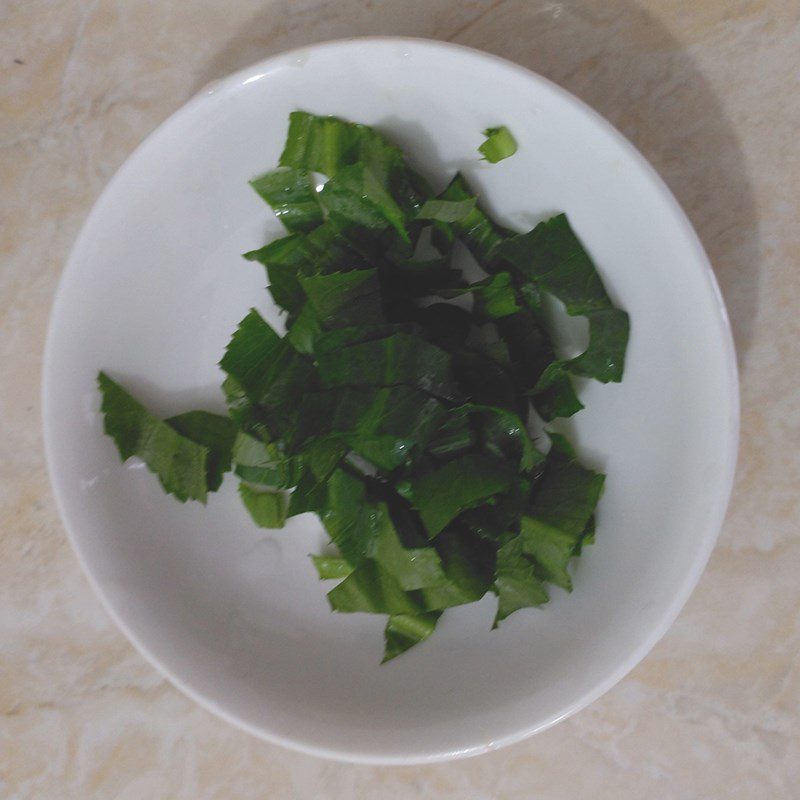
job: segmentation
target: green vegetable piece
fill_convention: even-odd
[[[283,166],[298,168],[322,173],[328,176],[334,176],[340,167],[354,162],[356,157],[355,146],[355,126],[333,117],[320,117],[300,111],[295,111],[290,114],[288,132],[285,146],[279,162]]]
[[[418,310],[416,317],[419,324],[424,327],[426,338],[441,348],[449,351],[460,347],[464,345],[473,327],[473,317],[468,311],[460,307],[445,303],[435,303]]]
[[[451,357],[443,350],[419,338],[403,333],[398,333],[384,338],[355,344],[318,355],[318,368],[322,385],[326,387],[347,386],[391,386],[403,384],[415,386],[422,390],[443,398],[454,399],[458,394],[451,368]]]
[[[230,418],[205,411],[191,411],[166,419],[165,422],[184,437],[208,449],[206,464],[206,482],[209,493],[220,488],[224,474],[231,469],[232,451],[237,433],[235,424]]]
[[[324,509],[327,501],[328,494],[325,480],[321,480],[310,470],[305,470],[289,498],[287,518],[308,512],[319,513]]]
[[[596,379],[602,382],[621,382],[624,366],[624,359],[630,328],[630,321],[627,312],[617,308],[592,311],[587,315],[589,320],[590,341],[587,349],[582,354],[567,362],[567,367],[575,374]]]
[[[506,126],[486,128],[484,134],[487,138],[478,148],[483,155],[485,160],[491,163],[496,163],[513,155],[517,151],[518,147],[517,143],[510,131]]]
[[[322,332],[314,344],[314,354],[318,359],[332,352],[338,351],[355,344],[382,339],[397,333],[408,333],[412,331],[411,326],[396,324],[385,324],[373,326],[354,326],[346,328],[341,328]]]
[[[530,393],[534,406],[541,417],[547,422],[559,417],[569,417],[584,408],[577,395],[564,363],[560,361],[555,361],[546,368]]]
[[[516,386],[523,390],[533,389],[545,370],[555,359],[554,351],[548,335],[536,315],[526,308],[496,320],[497,330],[502,340],[507,346],[512,365],[512,373]]]
[[[427,259],[403,259],[386,267],[380,274],[383,294],[387,300],[391,298],[400,299],[424,297],[428,295],[455,296],[466,286],[461,270],[452,268],[448,258],[438,257]]]
[[[521,471],[528,472],[545,460],[545,456],[535,446],[522,419],[516,413],[504,408],[471,404],[463,407],[478,418],[478,426],[481,430],[484,448],[494,456],[518,462]]]
[[[522,518],[521,539],[523,552],[535,560],[540,575],[546,580],[568,591],[572,591],[572,583],[566,567],[572,557],[579,537],[539,520],[528,516]]]
[[[549,432],[553,444],[547,458],[544,474],[537,486],[529,511],[530,515],[575,537],[580,536],[594,512],[603,490],[605,476],[584,467],[578,462],[572,449],[564,437]]]
[[[114,441],[123,461],[134,456],[139,457],[158,478],[166,492],[172,494],[182,502],[192,499],[205,503],[208,490],[208,466],[209,449],[182,435],[170,425],[154,416],[122,387],[101,371],[98,376],[98,385],[102,395],[101,410],[104,416],[104,430]]]
[[[414,615],[406,614],[389,616],[385,630],[385,650],[382,664],[387,662],[428,638],[433,632],[442,612],[437,611]]]
[[[289,231],[309,231],[323,222],[322,212],[311,176],[307,170],[284,168],[266,173],[250,181],[250,185],[273,209],[276,215]]]
[[[426,448],[427,452],[440,459],[451,459],[474,448],[477,443],[477,433],[471,424],[470,415],[470,406],[466,405],[452,409],[441,425],[436,430],[431,437]]]
[[[220,364],[221,368],[235,379],[248,395],[256,402],[269,391],[281,371],[287,367],[294,353],[286,341],[280,338],[255,309],[251,309],[247,316],[242,320],[227,347]]]
[[[476,197],[471,197],[461,200],[450,200],[434,199],[426,201],[417,214],[417,219],[423,219],[451,223],[464,221],[476,206]]]
[[[245,483],[240,483],[239,488],[240,497],[255,523],[261,528],[274,529],[283,528],[286,517],[286,500],[284,492],[258,489]]]
[[[494,590],[498,597],[498,609],[493,625],[494,629],[511,614],[522,608],[540,606],[548,602],[549,596],[541,579],[537,576],[534,564],[523,551],[521,534],[498,549],[494,585]]]
[[[404,491],[411,503],[418,511],[431,539],[437,536],[458,514],[488,498],[505,490],[510,486],[514,473],[513,466],[493,458],[478,454],[468,454],[435,470],[411,479]]]
[[[327,273],[367,267],[362,255],[343,237],[340,227],[330,220],[308,233],[305,238],[307,248],[312,260],[313,270],[304,270],[304,274]]]
[[[292,348],[287,338],[281,339],[254,309],[242,321],[233,336],[220,363],[221,368],[236,380],[259,410],[273,433],[282,433],[295,426],[301,395],[316,385],[316,376],[312,363]]]
[[[401,541],[385,506],[381,505],[378,510],[380,531],[375,541],[372,556],[399,584],[406,592],[446,584],[449,579],[444,571],[440,557],[436,550],[425,542],[416,547],[405,547]]]
[[[345,613],[365,612],[392,615],[417,614],[423,611],[418,600],[412,595],[405,592],[397,581],[379,565],[373,561],[367,560],[354,569],[345,579],[327,594],[328,600],[332,610]]]
[[[517,411],[521,410],[516,388],[509,370],[481,351],[465,348],[455,352],[453,356],[453,367],[461,394],[469,399],[472,403],[505,408]]]
[[[423,587],[420,592],[425,609],[430,611],[441,610],[476,601],[482,597],[491,587],[495,566],[495,551],[493,546],[467,530],[451,527],[438,536],[435,545],[443,564],[447,580],[430,587]]]
[[[480,305],[480,310],[484,316],[490,319],[496,319],[510,316],[521,310],[517,302],[516,293],[509,272],[498,272],[477,288],[476,299]]]
[[[575,234],[563,213],[537,225],[530,233],[517,235],[509,239],[499,247],[500,254],[513,264],[526,276],[563,302],[569,314],[588,316],[590,325],[590,345],[585,353],[565,363],[566,368],[579,374],[605,382],[621,380],[624,368],[624,360],[629,334],[629,319],[627,313],[614,307],[606,292],[601,279],[590,257]]]
[[[304,466],[302,459],[285,455],[275,444],[268,444],[241,431],[236,438],[233,448],[234,471],[240,478],[248,483],[280,489],[290,488],[296,486],[303,474]]]
[[[299,282],[318,321],[321,328],[342,328],[352,326],[377,325],[385,322],[382,311],[380,288],[375,268],[338,273],[332,273],[299,278]]]
[[[334,579],[339,580],[347,577],[353,570],[352,566],[344,559],[340,557],[324,556],[311,555],[311,559],[316,569],[321,580],[325,580]]]
[[[442,406],[433,398],[411,387],[399,386],[379,389],[351,389],[341,393],[332,422],[332,431],[354,451],[379,468],[393,470],[409,460],[417,447],[424,446],[436,422],[444,413]]]
[[[336,175],[327,182],[320,193],[320,201],[332,217],[346,226],[355,226],[356,231],[349,230],[348,239],[353,240],[360,230],[381,232],[391,226],[395,229],[403,241],[410,242],[410,238],[405,225],[405,217],[403,212],[379,178],[369,169],[362,164],[354,164],[340,168]]]
[[[475,206],[469,214],[451,225],[452,230],[464,243],[485,271],[492,273],[502,268],[503,260],[499,252],[500,245],[512,233],[493,222],[479,207]],[[460,201],[467,200],[475,196],[461,173],[457,173],[446,189],[440,194],[439,200]]]
[[[279,168],[250,181],[254,189],[272,208],[290,233],[243,256],[265,266],[271,296],[286,314],[283,338],[253,309],[239,325],[221,360],[228,417],[197,410],[160,421],[103,372],[99,376],[105,427],[124,459],[138,455],[175,497],[204,501],[232,467],[240,481],[239,494],[257,526],[282,528],[288,516],[317,513],[338,554],[310,557],[321,579],[339,581],[327,595],[333,611],[386,614],[384,663],[430,637],[444,609],[476,601],[492,590],[498,600],[494,627],[519,609],[546,604],[549,583],[571,591],[570,561],[594,540],[596,510],[605,476],[583,466],[566,437],[547,432],[552,445],[546,456],[536,448],[527,427],[532,406],[544,420],[568,416],[583,408],[572,384],[575,375],[616,382],[622,377],[630,324],[627,313],[613,305],[590,258],[563,213],[520,235],[492,221],[460,173],[436,199],[425,179],[407,166],[402,152],[374,129],[340,119],[293,111]],[[551,337],[552,316],[545,295],[560,299],[569,314],[587,316],[590,345],[574,359],[557,359]],[[518,146],[507,127],[487,128],[480,153],[493,164],[513,154]],[[465,245],[487,277],[469,283],[457,266],[457,240]],[[316,172],[328,177],[319,192]]]
[[[315,348],[315,343],[322,330],[317,314],[310,302],[305,302],[294,320],[288,326],[286,338],[293,348],[298,352],[307,355],[312,355]]]
[[[258,250],[248,252],[243,255],[248,260],[257,261],[265,266],[269,282],[269,290],[276,304],[293,315],[298,312],[305,300],[305,295],[299,282],[299,275],[311,268],[311,258],[307,238],[301,234],[292,234],[275,241]]]
[[[259,416],[254,405],[241,385],[230,374],[223,382],[222,387],[231,420],[242,430],[252,435],[268,437],[266,426]]]
[[[292,315],[297,314],[305,301],[305,295],[299,282],[300,275],[311,275],[359,268],[363,266],[363,258],[348,245],[335,225],[328,223],[323,223],[306,234],[296,233],[279,239],[261,248],[243,254],[246,259],[265,265],[269,281],[269,290],[277,304]]]
[[[380,533],[383,522],[379,507],[367,497],[363,482],[342,469],[336,468],[327,482],[327,495],[325,508],[321,509],[320,518],[329,535],[345,559],[354,566],[359,566],[374,550],[375,542]]]
[[[304,457],[311,471],[319,481],[325,481],[339,464],[347,452],[347,448],[343,443],[336,440],[323,438],[310,443],[304,450]]]
[[[574,551],[574,556],[580,556],[584,547],[594,544],[595,540],[596,526],[596,521],[594,515],[592,515],[589,520],[584,530],[581,534]]]
[[[403,154],[376,131],[368,126],[353,123],[334,117],[313,115],[300,110],[290,113],[289,129],[284,150],[280,158],[280,165],[320,172],[329,177],[334,177],[345,167],[363,164],[375,174],[382,183],[387,184],[394,174],[404,168]]]

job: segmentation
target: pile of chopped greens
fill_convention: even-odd
[[[115,441],[122,459],[139,456],[174,497],[204,502],[231,469],[238,478],[241,497],[257,526],[280,529],[288,516],[317,513],[337,553],[311,557],[321,578],[338,582],[327,594],[333,611],[386,614],[385,661],[429,637],[443,611],[495,593],[498,603],[495,626],[515,611],[548,602],[548,583],[570,591],[569,563],[594,536],[594,513],[605,477],[581,465],[566,437],[543,430],[543,423],[581,410],[572,376],[620,382],[629,330],[628,314],[613,305],[592,262],[562,213],[521,234],[500,226],[485,213],[461,173],[437,194],[407,162],[399,149],[371,127],[298,111],[292,114],[279,168],[251,181],[254,189],[272,208],[289,233],[244,257],[266,267],[270,295],[287,316],[282,337],[253,309],[240,323],[221,360],[228,417],[197,410],[161,421],[103,372],[99,377],[106,431]],[[560,300],[568,314],[587,317],[590,337],[586,351],[574,358],[557,358],[547,296]],[[506,127],[488,129],[480,152],[493,163],[514,153],[518,146]]]

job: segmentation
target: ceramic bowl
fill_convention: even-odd
[[[722,522],[731,487],[737,447],[738,399],[734,351],[723,303],[701,244],[672,195],[639,153],[601,117],[563,89],[514,64],[470,49],[423,40],[360,39],[316,45],[272,58],[209,86],[160,126],[122,166],[91,211],[67,264],[53,309],[45,357],[44,414],[46,447],[55,495],[73,546],[110,615],[146,658],[196,701],[256,736],[317,755],[371,763],[425,762],[475,754],[524,738],[578,711],[619,681],[654,645],[675,618],[704,569]],[[632,328],[625,378],[620,385],[581,384],[584,409],[567,425],[584,455],[609,476],[598,514],[597,540],[575,564],[573,594],[556,589],[547,608],[519,611],[493,632],[494,597],[446,612],[433,638],[382,667],[382,617],[332,614],[309,557],[327,540],[316,516],[302,515],[277,532],[258,530],[239,501],[232,478],[203,506],[165,497],[154,477],[135,461],[122,465],[112,441],[103,435],[95,376],[104,368],[162,415],[197,407],[223,410],[218,361],[236,324],[252,305],[279,326],[261,268],[239,257],[281,231],[247,180],[277,164],[290,110],[303,109],[375,125],[406,150],[414,164],[440,185],[461,168],[501,223],[524,231],[552,212],[564,210],[598,265],[611,296],[631,314]],[[485,127],[508,125],[520,144],[516,155],[494,166],[476,153]]]

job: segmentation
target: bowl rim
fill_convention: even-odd
[[[279,52],[209,83],[155,127],[128,155],[97,197],[84,221],[63,268],[50,310],[43,355],[41,401],[44,448],[48,475],[58,513],[72,548],[91,587],[115,625],[147,662],[192,701],[239,729],[265,741],[309,755],[347,763],[375,765],[407,765],[435,763],[479,755],[513,744],[547,729],[590,705],[624,678],[651,651],[675,621],[701,577],[721,531],[731,497],[739,449],[740,413],[739,375],[734,341],[724,299],[706,252],[686,213],[662,178],[639,150],[600,113],[557,83],[513,61],[473,47],[428,38],[377,35],[340,38],[306,45]],[[616,669],[598,679],[592,687],[556,713],[532,724],[522,724],[503,737],[456,751],[445,749],[421,755],[394,752],[364,753],[342,748],[318,746],[247,721],[191,686],[169,668],[130,628],[114,608],[90,567],[88,557],[66,512],[67,501],[55,468],[52,416],[48,411],[53,395],[51,362],[67,278],[79,268],[77,258],[95,218],[113,195],[117,182],[137,153],[177,118],[186,115],[220,90],[231,89],[259,78],[277,62],[314,51],[346,49],[357,45],[401,45],[429,51],[446,51],[496,64],[544,87],[593,120],[622,147],[633,162],[647,176],[671,210],[694,251],[714,300],[716,331],[724,347],[729,409],[724,488],[717,500],[718,511],[711,524],[707,525],[693,561],[654,627]]]

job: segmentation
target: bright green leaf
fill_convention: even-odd
[[[492,163],[496,163],[516,153],[518,145],[512,134],[506,126],[487,128],[484,132],[485,140],[478,149],[483,154],[484,159]]]
[[[154,416],[124,389],[101,371],[98,376],[98,385],[102,394],[101,410],[104,416],[104,431],[113,438],[123,461],[134,456],[139,457],[158,478],[166,492],[172,494],[182,502],[190,498],[205,503],[208,490],[207,464],[209,449],[182,435],[170,425]]]

